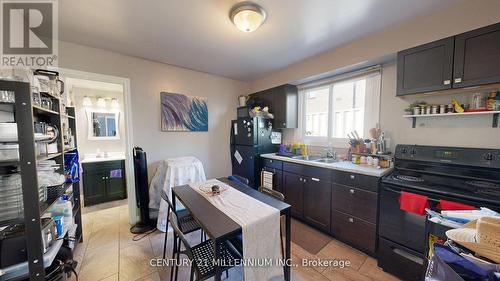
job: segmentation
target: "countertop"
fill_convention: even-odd
[[[96,154],[85,154],[83,158],[84,159],[79,162],[83,164],[86,163],[93,163],[110,161],[125,160],[125,154],[120,152],[113,152],[115,153],[110,153],[106,156],[99,156]]]
[[[259,156],[266,158],[295,163],[317,167],[343,171],[366,175],[370,176],[381,177],[390,172],[393,168],[378,168],[371,166],[360,164],[354,164],[349,161],[341,161],[333,163],[324,163],[312,161],[298,159],[294,159],[289,157],[279,156],[274,153],[270,153],[266,154],[262,154]]]

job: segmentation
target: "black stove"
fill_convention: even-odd
[[[399,207],[399,195],[403,191],[427,196],[430,208],[440,211],[436,208],[441,199],[479,207],[486,207],[500,212],[500,150],[487,149],[424,146],[408,145],[397,145],[395,153],[395,161],[394,170],[382,178],[380,197],[378,262],[380,267],[405,280],[421,280],[424,271],[425,251],[427,244],[425,236],[425,216],[404,212]]]
[[[417,174],[411,174],[402,172],[399,172],[391,174],[391,178],[399,182],[404,183],[412,183],[423,182],[425,181],[421,175]]]

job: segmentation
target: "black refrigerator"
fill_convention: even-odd
[[[232,170],[232,174],[241,176],[249,180],[249,185],[256,189],[260,183],[260,177],[261,163],[259,155],[262,154],[276,152],[278,149],[278,145],[271,142],[272,124],[272,120],[260,117],[241,117],[236,120],[231,120],[231,147],[230,151],[231,155]]]

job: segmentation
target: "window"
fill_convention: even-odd
[[[305,93],[305,136],[326,137],[328,134],[328,126],[329,104],[329,88],[324,88],[320,89],[314,89]]]
[[[302,136],[302,140],[307,143],[322,145],[347,145],[348,133],[356,131],[361,138],[368,136],[368,132],[370,128],[375,127],[379,119],[380,87],[380,72],[377,68],[377,72],[372,70],[368,73],[347,78],[341,79],[331,79],[330,81],[319,83],[315,83],[316,85],[303,86],[300,92],[301,106],[299,112],[302,117],[299,126]]]

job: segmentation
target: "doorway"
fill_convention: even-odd
[[[129,204],[129,223],[133,224],[138,220],[135,201],[134,169],[131,152],[132,148],[132,136],[130,98],[130,79],[100,74],[64,69],[59,69],[64,79],[71,105],[75,107],[77,146],[80,156],[80,161],[83,172],[82,174],[83,212],[97,210],[116,206],[122,204]]]

